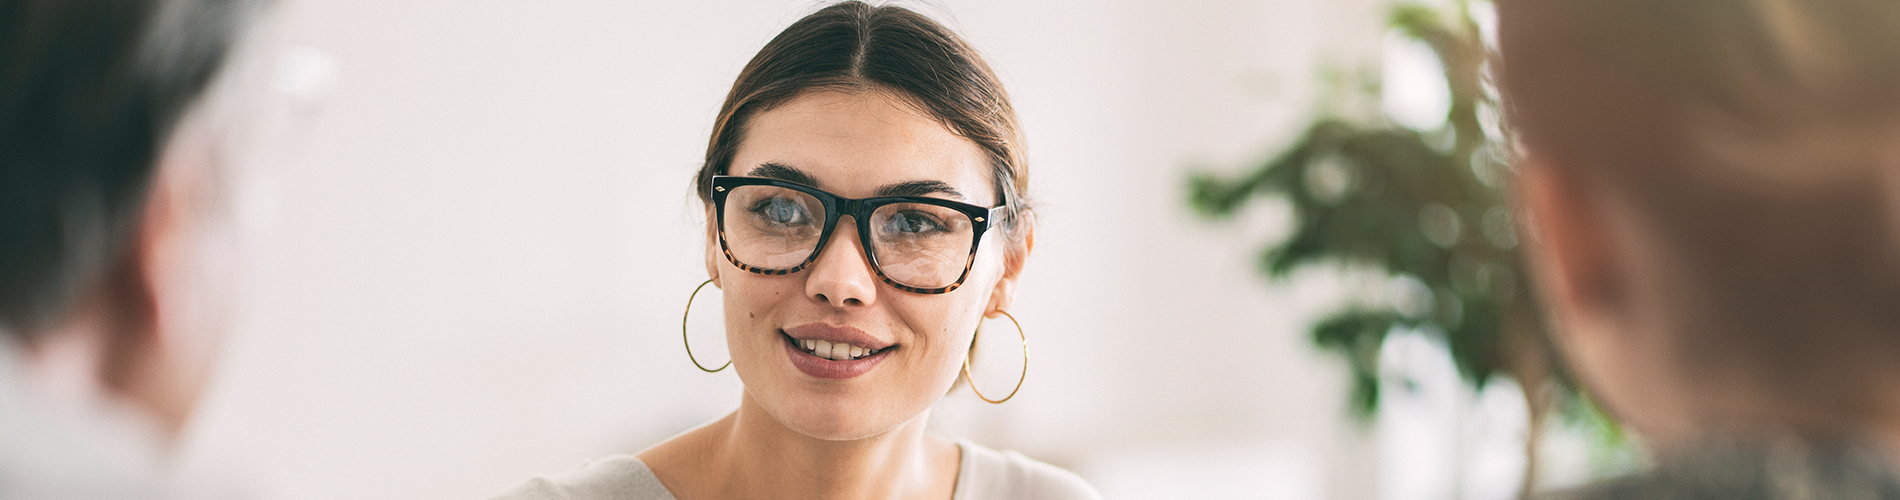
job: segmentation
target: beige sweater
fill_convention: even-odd
[[[1011,499],[1084,500],[1099,500],[1100,496],[1090,485],[1071,472],[1026,457],[1014,451],[1000,452],[960,439],[961,460],[953,500]],[[533,479],[504,493],[492,500],[676,500],[646,465],[634,456],[620,455],[594,461],[577,470]]]

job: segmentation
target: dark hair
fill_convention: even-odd
[[[858,1],[845,1],[820,10],[797,21],[774,38],[744,67],[718,115],[703,165],[696,177],[697,192],[704,202],[711,203],[711,176],[726,174],[744,136],[746,123],[752,117],[814,90],[886,92],[917,107],[942,122],[952,132],[976,142],[989,156],[996,192],[1012,210],[1005,227],[1013,229],[1029,211],[1025,197],[1028,178],[1021,135],[1013,108],[997,77],[971,46],[945,27],[913,11],[893,6],[874,7]]]
[[[1662,250],[1672,265],[1670,302],[1672,341],[1680,346],[1691,373],[1733,375],[1745,372],[1756,389],[1837,410],[1866,401],[1870,375],[1900,372],[1900,251],[1900,59],[1900,3],[1889,0],[1521,0],[1499,2],[1502,89],[1511,123],[1527,150],[1570,179],[1598,186],[1628,202],[1662,240]]]
[[[208,85],[237,35],[244,10],[237,0],[0,0],[0,328],[28,340],[69,307],[75,296],[124,255],[153,174],[155,158],[179,120]]]

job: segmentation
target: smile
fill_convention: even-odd
[[[885,349],[872,349],[844,343],[837,343],[816,339],[796,340],[792,340],[798,348],[808,354],[818,357],[835,361],[862,359],[883,352]]]
[[[820,324],[807,324],[780,331],[780,336],[791,365],[801,372],[815,378],[840,380],[854,378],[872,371],[896,350],[899,344],[883,341],[856,328],[831,326]]]

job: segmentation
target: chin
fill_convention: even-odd
[[[929,395],[941,395],[948,391],[948,379],[941,389],[919,387],[907,381],[906,370],[914,368],[912,359],[888,357],[865,373],[844,379],[818,378],[801,370],[788,356],[805,355],[791,353],[776,335],[771,344],[755,343],[734,354],[754,362],[738,364],[740,378],[752,403],[786,429],[811,438],[828,441],[850,441],[876,437],[902,428],[926,413],[937,400]]]
[[[769,412],[784,426],[806,436],[827,441],[847,441],[863,439],[881,435],[901,427],[917,415],[891,415],[888,405],[843,394],[801,394],[779,400],[776,405],[763,401],[769,406],[779,406],[780,410]]]

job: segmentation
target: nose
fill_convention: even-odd
[[[807,270],[806,293],[813,298],[840,308],[869,305],[875,303],[876,277],[859,239],[855,221],[846,221],[851,215],[839,220],[838,225],[818,257]]]

